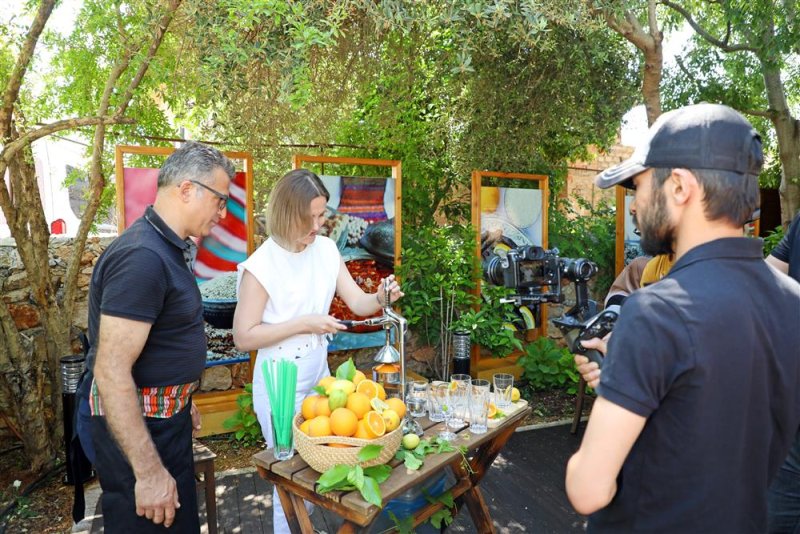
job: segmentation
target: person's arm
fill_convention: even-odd
[[[765,260],[768,264],[774,267],[781,272],[788,275],[789,269],[789,264],[779,259],[772,255],[768,255]]]
[[[262,322],[262,316],[269,297],[266,290],[251,272],[244,270],[239,290],[239,298],[234,315],[233,326],[233,333],[234,343],[238,351],[250,351],[274,345],[290,337],[300,334],[324,334],[333,333],[346,328],[333,317],[325,314],[309,314],[295,317],[283,323],[269,324]]]
[[[379,311],[385,303],[385,293],[384,284],[388,282],[390,291],[390,303],[395,302],[404,295],[398,283],[395,279],[394,275],[389,275],[386,279],[382,279],[377,289],[376,293],[365,293],[358,285],[352,277],[343,260],[341,260],[336,286],[337,293],[345,303],[356,315],[363,316],[369,316]]]
[[[94,368],[94,376],[107,422],[113,435],[129,462],[136,478],[135,486],[136,514],[145,516],[157,524],[171,525],[175,515],[175,509],[180,507],[176,482],[164,466],[144,422],[138,400],[136,388],[132,375],[132,369],[146,342],[151,327],[150,323],[101,314],[98,337],[98,346]]]
[[[624,462],[632,447],[645,425],[646,418],[629,411],[599,396],[593,404],[592,411],[580,449],[572,456],[567,465],[566,482],[566,489],[569,500],[577,512],[586,515],[596,512],[609,504],[617,491],[617,478]]]

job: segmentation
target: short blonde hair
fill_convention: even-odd
[[[267,227],[270,234],[279,244],[285,247],[308,232],[312,224],[310,217],[310,202],[321,195],[328,201],[331,196],[318,176],[312,172],[304,169],[298,169],[289,172],[278,181],[270,195],[267,216]]]

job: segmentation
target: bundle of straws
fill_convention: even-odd
[[[272,423],[274,427],[274,433],[276,444],[287,445],[291,443],[292,427],[292,421],[294,416],[295,394],[297,379],[297,366],[292,362],[284,360],[276,361],[268,360],[262,363],[262,368],[272,413]]]

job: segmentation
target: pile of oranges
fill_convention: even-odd
[[[398,398],[386,398],[386,393],[382,385],[368,378],[360,371],[356,371],[352,380],[338,379],[332,376],[323,378],[316,386],[325,391],[326,395],[312,394],[303,400],[301,410],[304,421],[300,424],[299,429],[310,437],[338,436],[358,438],[368,440],[376,439],[398,428],[406,410],[405,404]],[[332,443],[328,446],[348,447],[348,445]]]

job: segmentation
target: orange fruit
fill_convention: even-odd
[[[372,437],[367,429],[366,424],[366,419],[362,419],[358,421],[356,433],[352,436],[356,438],[368,440],[372,439]]]
[[[311,420],[306,420],[299,426],[299,430],[308,435],[310,434],[310,428]]]
[[[393,397],[386,400],[386,403],[390,409],[397,413],[397,414],[401,420],[406,412],[406,407],[402,400],[398,398]]]
[[[304,419],[307,420],[313,419],[317,415],[315,412],[315,402],[319,399],[319,395],[310,395],[303,400],[301,408],[301,412]]]
[[[365,416],[364,420],[366,429],[372,438],[383,436],[386,431],[386,425],[380,413],[374,411],[370,411]]]
[[[349,448],[352,446],[351,445],[335,443],[330,443],[326,446],[337,448]]]
[[[331,411],[329,405],[328,398],[323,396],[318,396],[315,402],[314,406],[314,410],[315,416],[331,416]]]
[[[376,383],[378,392],[378,398],[385,401],[387,397],[384,387],[379,383]]]
[[[330,418],[327,416],[321,415],[316,417],[310,421],[309,430],[309,435],[312,437],[316,437],[329,436],[332,434],[331,429]]]
[[[366,378],[365,374],[361,371],[357,370],[354,375],[352,379],[353,384],[357,387],[360,382]]]
[[[491,418],[495,416],[497,412],[497,408],[495,404],[490,402],[488,410],[488,418]]]
[[[345,408],[338,408],[333,411],[330,417],[330,423],[331,429],[334,435],[350,437],[357,431],[358,419],[355,413]]]
[[[373,381],[368,379],[363,379],[357,386],[356,391],[364,394],[370,399],[374,398],[378,396],[378,390],[379,384]]]
[[[367,412],[371,409],[369,397],[363,393],[355,392],[348,396],[345,407],[355,413],[358,419],[362,419]]]

